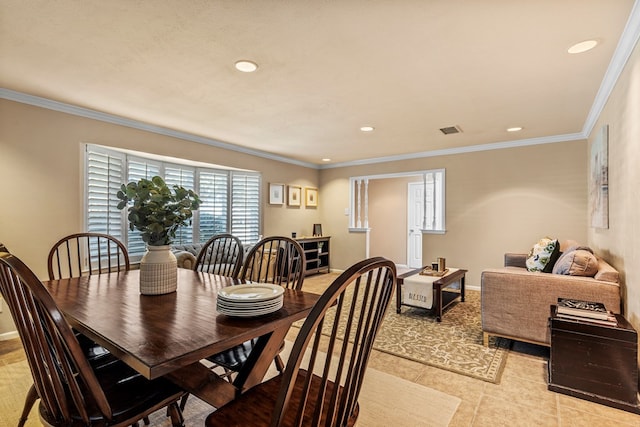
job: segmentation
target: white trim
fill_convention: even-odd
[[[4,341],[17,338],[19,337],[19,333],[16,331],[11,331],[9,332],[8,332],[0,334],[0,341]]]
[[[318,166],[319,169],[328,169],[353,166],[357,166],[395,161],[412,160],[420,158],[434,157],[475,152],[503,149],[563,142],[567,142],[586,139],[585,135],[581,133],[568,134],[509,141],[445,149],[391,156],[358,160],[350,162],[345,162]]]
[[[635,1],[631,12],[612,58],[590,111],[583,127],[582,134],[588,138],[610,95],[632,52],[640,37],[640,1]]]
[[[439,234],[443,235],[446,234],[447,230],[446,229],[438,230],[433,230],[421,229],[422,234]]]
[[[363,228],[351,227],[347,230],[350,232],[355,233],[363,233],[368,232],[372,229],[368,228]]]
[[[0,98],[74,115],[141,130],[203,144],[268,159],[319,170],[381,163],[414,159],[492,150],[562,142],[573,141],[587,138],[584,133],[579,133],[542,137],[477,145],[471,146],[437,150],[376,158],[363,159],[355,161],[320,165],[301,161],[208,138],[141,122],[134,120],[60,102],[19,92],[4,88],[0,88]]]
[[[317,169],[318,165],[289,158],[220,141],[213,139],[142,122],[135,120],[102,112],[47,99],[19,92],[4,88],[0,88],[0,98],[74,115],[141,130],[203,144],[268,159],[296,165],[310,168]]]

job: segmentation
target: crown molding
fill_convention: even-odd
[[[136,120],[73,105],[19,92],[4,88],[0,88],[0,98],[35,106],[64,113],[109,123],[145,131],[198,143],[204,144],[219,148],[272,160],[296,165],[314,169],[318,169],[318,165],[289,158],[220,141],[213,139],[142,122]]]
[[[593,104],[583,127],[582,133],[588,138],[596,123],[627,62],[640,38],[640,0],[636,0],[614,53]]]
[[[513,148],[528,146],[581,140],[586,138],[583,133],[568,134],[509,141],[469,146],[446,149],[436,150],[385,157],[364,159],[355,161],[338,163],[327,165],[321,165],[319,169],[328,169],[344,167],[357,166],[398,161],[411,160],[421,158],[433,157],[462,154],[484,151]]]
[[[142,122],[131,119],[35,96],[0,87],[0,98],[87,118],[185,140],[276,161],[319,170],[407,160],[430,157],[460,154],[483,151],[579,140],[588,137],[583,133],[578,133],[526,139],[438,150],[375,158],[364,159],[327,165],[320,165],[301,161],[261,151],[255,150],[192,134]]]

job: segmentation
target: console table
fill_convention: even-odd
[[[296,240],[302,247],[304,251],[306,260],[306,275],[309,275],[323,272],[328,273],[330,272],[330,236],[321,236],[319,237],[305,237],[297,239]]]
[[[638,399],[637,332],[623,316],[616,314],[617,326],[601,325],[585,321],[560,318],[556,316],[556,306],[552,304],[549,322],[551,337],[550,359],[548,364],[549,376],[548,390],[554,391],[631,412],[640,414]]]
[[[467,270],[462,269],[450,268],[448,273],[441,277],[437,276],[422,275],[418,274],[425,268],[421,268],[403,272],[397,276],[396,309],[397,313],[401,313],[401,306],[407,306],[430,309],[432,309],[435,313],[437,323],[442,321],[443,310],[451,304],[459,297],[462,303],[465,299],[465,275]],[[410,292],[406,292],[404,286],[407,279],[415,289]]]

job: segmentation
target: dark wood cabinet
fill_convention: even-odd
[[[548,389],[554,391],[636,413],[640,413],[638,398],[637,332],[622,315],[616,315],[618,326],[608,326],[556,317],[556,305],[551,307],[550,327],[551,343],[549,366],[549,382]]]
[[[330,237],[311,237],[297,239],[298,243],[303,247],[306,259],[306,275],[321,273],[326,273],[330,272]]]

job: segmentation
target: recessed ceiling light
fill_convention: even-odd
[[[568,53],[573,54],[582,53],[588,51],[592,49],[598,44],[598,40],[586,40],[573,45],[567,51]]]
[[[258,66],[257,64],[251,61],[247,60],[240,60],[235,63],[235,68],[240,71],[248,73],[253,72],[257,70]]]
[[[359,129],[363,132],[370,132],[374,131],[375,128],[371,126],[363,126]]]
[[[322,161],[325,162],[329,162],[332,160],[329,158],[323,158]]]
[[[509,132],[517,132],[522,130],[524,128],[520,127],[512,127],[505,129]]]

